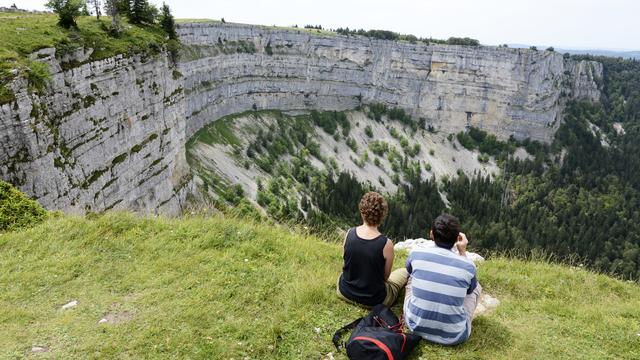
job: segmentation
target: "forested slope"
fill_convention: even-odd
[[[461,133],[428,135],[437,131],[403,113],[399,116],[394,109],[371,104],[362,108],[374,125],[392,129],[396,127],[409,139],[408,146],[394,145],[403,152],[394,151],[376,136],[360,136],[354,145],[333,151],[354,153],[351,160],[359,167],[346,167],[347,160],[337,164],[331,163],[332,150],[326,151],[315,140],[321,141],[325,133],[339,139],[341,128],[347,143],[360,124],[343,124],[334,120],[342,113],[320,113],[315,124],[322,128],[308,134],[313,141],[301,142],[283,123],[257,138],[244,155],[239,147],[235,152],[247,168],[262,168],[266,179],[257,191],[258,204],[279,221],[305,222],[319,230],[350,226],[359,221],[356,209],[360,197],[368,190],[386,191],[391,211],[381,229],[395,239],[426,237],[431,219],[446,210],[461,218],[465,232],[470,235],[482,252],[506,251],[516,256],[526,256],[532,252],[552,254],[559,261],[573,261],[625,278],[637,279],[640,274],[640,103],[640,62],[607,58],[598,58],[604,65],[604,76],[600,81],[602,100],[598,103],[570,102],[565,110],[564,120],[551,144],[517,140],[500,141],[493,135],[472,127]],[[480,173],[466,168],[460,163],[461,157],[475,156],[482,163],[489,161],[502,171]],[[456,173],[436,176],[431,167],[436,158],[447,158],[460,169]],[[388,180],[365,182],[360,175],[381,169],[395,186],[389,192]],[[447,151],[428,150],[434,145],[419,143],[426,132],[425,140],[435,136],[447,145]],[[244,194],[225,191],[221,202],[235,206]],[[289,189],[303,189],[304,196],[290,196]],[[417,141],[418,158],[410,152],[412,141]],[[326,170],[320,171],[313,165],[324,161]],[[463,147],[475,153],[457,153]],[[239,146],[227,141],[229,147]],[[366,165],[371,161],[378,166]]]

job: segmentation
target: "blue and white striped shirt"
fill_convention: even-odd
[[[453,345],[461,343],[467,340],[470,334],[468,322],[472,314],[467,314],[463,306],[465,296],[473,291],[477,285],[476,268],[473,262],[445,248],[435,247],[415,249],[411,252],[408,258],[406,266],[411,276],[411,295],[404,305],[405,320],[408,327],[416,334],[430,341],[447,345]]]

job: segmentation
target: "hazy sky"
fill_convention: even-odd
[[[341,27],[390,30],[424,37],[447,38],[451,36],[467,36],[478,39],[484,44],[518,43],[560,47],[640,50],[640,30],[638,17],[640,13],[640,0],[418,0],[237,0],[229,1],[179,0],[166,0],[178,18],[219,18],[224,17],[226,21],[269,25],[318,24],[330,28]],[[44,9],[45,0],[0,0],[0,6],[7,6],[15,2],[21,8]],[[152,3],[161,4],[161,0],[151,0]]]

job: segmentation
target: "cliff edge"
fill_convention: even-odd
[[[591,61],[575,61],[555,52],[497,47],[423,44],[315,32],[301,29],[284,29],[252,25],[206,22],[180,25],[178,31],[185,50],[180,66],[185,76],[185,90],[189,94],[186,107],[188,136],[207,123],[227,115],[252,109],[307,110],[348,110],[363,104],[375,102],[403,108],[416,118],[424,118],[433,128],[455,134],[471,125],[492,133],[505,140],[511,137],[550,142],[561,121],[563,106],[568,99],[586,99],[597,102],[600,93],[596,82],[602,78],[602,64]]]
[[[447,133],[455,133],[472,126],[494,133],[501,139],[511,137],[550,141],[561,120],[562,110],[566,100],[584,98],[595,101],[600,97],[597,82],[602,75],[602,65],[596,62],[576,62],[555,52],[487,47],[428,45],[251,25],[207,22],[180,24],[178,32],[184,47],[176,68],[161,49],[114,56],[93,60],[96,49],[84,47],[62,53],[56,48],[43,48],[31,54],[29,61],[46,65],[50,78],[41,91],[35,91],[26,77],[18,73],[8,85],[12,99],[0,106],[0,178],[13,184],[48,208],[73,213],[99,212],[111,209],[127,209],[149,213],[179,214],[194,186],[185,156],[185,144],[196,131],[224,116],[253,109],[274,109],[292,112],[351,109],[374,102],[404,109],[417,119],[422,118],[429,127]],[[40,15],[54,26],[53,17]]]

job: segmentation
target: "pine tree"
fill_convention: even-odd
[[[133,0],[130,10],[130,15],[129,19],[131,23],[137,24],[141,24],[142,22],[142,14],[144,10],[144,6],[145,0]]]
[[[131,15],[131,0],[108,0],[113,2],[119,14],[122,16],[130,17]]]
[[[90,16],[91,14],[88,7],[87,3],[85,2],[81,11],[81,16]]]
[[[170,10],[169,6],[164,3],[161,9],[161,13],[162,13],[160,22],[161,26],[171,40],[176,40],[177,38],[176,28],[174,18]]]

